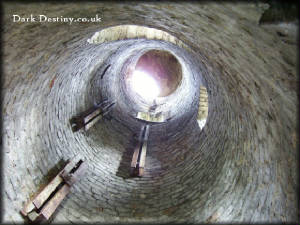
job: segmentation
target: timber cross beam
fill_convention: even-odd
[[[87,166],[87,162],[80,160],[76,163],[73,158],[73,160],[68,160],[68,161],[64,168],[54,177],[48,185],[31,200],[27,203],[21,211],[21,214],[32,222],[39,223],[49,219],[66,196],[70,191],[71,186],[82,177],[86,170]]]
[[[142,129],[141,130],[138,143],[135,148],[132,159],[131,164],[131,173],[130,171],[131,176],[136,176],[140,177],[143,176],[144,173],[146,156],[148,139],[149,135],[149,131],[150,125],[143,125]]]
[[[98,105],[91,108],[82,113],[78,116],[73,117],[70,119],[70,123],[72,128],[72,131],[75,132],[83,128],[86,132],[89,129],[110,112],[115,103],[111,103],[106,100],[105,100]]]

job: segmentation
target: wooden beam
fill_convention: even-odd
[[[66,184],[64,184],[55,194],[46,204],[42,209],[40,213],[41,214],[45,217],[44,218],[48,220],[51,216],[62,201],[65,197],[70,191],[70,186]]]
[[[41,192],[36,195],[33,200],[28,202],[21,211],[22,215],[27,217],[30,220],[34,222],[45,219],[48,220],[58,206],[69,192],[72,185],[82,177],[87,167],[87,163],[81,160],[76,163],[74,158],[68,161],[64,168],[57,174],[45,188],[43,188]]]
[[[149,134],[150,125],[143,125],[139,137],[139,142],[135,148],[131,164],[131,175],[134,176],[143,176],[145,167],[146,155],[147,149],[147,145]]]
[[[64,172],[68,174],[71,170],[75,165],[75,164],[74,160],[68,160],[67,163],[63,169],[58,173],[56,177],[54,177],[48,185],[38,194],[32,202],[35,206],[36,208],[40,208],[43,204],[57,187],[59,184],[63,182],[63,178],[59,175]]]
[[[144,129],[145,129],[145,131],[143,141],[144,143],[144,141],[148,141],[149,135],[150,125],[146,125]]]
[[[77,167],[75,171],[73,172],[68,173],[64,173],[60,174],[60,175],[69,186],[71,186],[83,176],[87,168],[87,162],[85,161],[80,160],[76,166]]]
[[[85,123],[84,130],[86,131],[96,124],[97,122],[103,118],[101,114],[98,114],[100,115],[96,115],[98,116],[94,118],[86,124]]]
[[[86,131],[96,124],[99,120],[103,118],[104,114],[105,115],[109,113],[112,107],[115,103],[109,103],[108,100],[105,100],[98,105],[91,108],[82,113],[81,114],[80,116],[76,116],[70,119],[70,123],[72,128],[72,131],[75,132],[81,129],[82,127]]]
[[[40,208],[43,204],[55,190],[59,184],[63,182],[63,180],[58,174],[44,189],[40,192],[36,198],[32,201],[36,208]]]
[[[139,176],[142,176],[144,171],[145,165],[146,156],[147,148],[147,142],[146,140],[143,144],[140,157],[139,164]]]
[[[138,144],[135,148],[132,159],[131,166],[131,167],[135,167],[134,168],[137,166],[137,162],[139,151],[140,145]]]
[[[137,112],[137,115],[134,117],[137,119],[144,122],[153,123],[155,124],[162,123],[166,122],[167,118],[171,117],[168,115],[170,114],[169,111],[167,112],[159,112],[155,114],[148,112]]]
[[[101,108],[97,108],[99,109],[96,109],[89,114],[87,115],[83,118],[83,123],[86,124],[90,122],[93,118],[101,114],[102,113],[102,109]]]

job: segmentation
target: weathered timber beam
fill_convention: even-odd
[[[140,145],[137,145],[135,148],[132,159],[131,166],[133,168],[135,168],[137,166],[137,162],[138,158]]]
[[[143,176],[145,167],[146,155],[147,149],[147,145],[149,134],[150,125],[146,125],[144,129],[145,129],[144,134],[144,136],[142,146],[140,153],[139,162],[138,161],[139,171],[139,176]]]
[[[56,209],[58,207],[65,197],[70,191],[70,187],[68,184],[64,184],[54,195],[46,204],[42,209],[40,212],[46,220],[48,220],[54,212]]]
[[[103,118],[102,114],[99,114],[91,120],[86,123],[84,127],[85,132],[86,131],[88,130],[93,126],[100,120]]]
[[[87,167],[87,163],[81,160],[76,163],[74,159],[68,161],[66,165],[48,185],[31,200],[27,203],[21,211],[22,215],[26,217],[33,222],[39,222],[43,220],[48,220],[65,197],[70,191],[71,186],[82,177]]]
[[[71,186],[82,177],[85,172],[87,168],[87,162],[85,161],[80,160],[76,165],[76,169],[73,173],[72,171],[70,172],[63,171],[60,175],[69,186]]]
[[[106,106],[102,109],[101,108],[101,112],[97,114],[92,114],[96,116],[92,117],[91,118],[91,119],[85,123],[85,131],[86,131],[92,127],[93,126],[106,115],[111,111],[112,107],[115,103],[112,103]]]
[[[131,163],[131,170],[130,172],[131,176],[138,176],[138,158],[140,149],[140,145],[138,144],[135,148]]]
[[[107,114],[111,111],[112,107],[115,103],[111,103],[107,104],[108,102],[109,101],[105,100],[98,105],[91,108],[82,113],[80,116],[76,116],[71,119],[70,121],[73,133],[81,129],[82,127],[86,131],[96,124],[97,122],[103,118],[103,116]]]
[[[151,125],[146,125],[145,128],[145,132],[144,136],[143,141],[148,141],[150,126]]]
[[[149,134],[150,125],[144,125],[142,129],[142,131],[139,138],[140,139],[139,142],[135,148],[131,164],[131,175],[134,176],[143,176],[145,167],[146,155],[147,149],[147,145]]]
[[[147,150],[147,141],[145,141],[142,146],[141,153],[140,152],[139,166],[138,164],[139,174],[137,175],[142,176],[143,176],[145,167],[146,154]]]
[[[172,119],[174,116],[171,117],[170,115],[170,111],[165,112],[161,112],[161,111],[155,114],[148,112],[137,112],[137,114],[134,118],[143,123],[152,125],[165,123]]]
[[[83,116],[83,120],[84,124],[86,124],[90,121],[95,117],[103,113],[102,108],[97,108],[99,109],[96,109],[93,111],[88,115],[84,117]]]
[[[73,160],[68,160],[67,163],[61,172],[60,172],[51,180],[49,184],[38,193],[35,198],[26,205],[21,212],[22,212],[23,215],[26,216],[28,212],[32,211],[35,208],[40,208],[43,204],[49,197],[54,190],[55,192],[55,190],[59,184],[63,182],[63,178],[59,177],[63,170],[64,171],[71,171],[71,170],[74,165],[74,164]]]

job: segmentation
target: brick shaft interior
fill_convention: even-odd
[[[52,223],[98,222],[103,223],[144,223],[189,222],[194,223],[217,222],[299,222],[297,195],[298,185],[298,85],[297,35],[293,26],[261,26],[257,24],[264,10],[264,4],[252,3],[199,3],[193,2],[169,4],[170,2],[129,4],[113,3],[69,3],[65,4],[37,3],[24,4],[7,2],[3,4],[4,13],[3,20],[2,133],[3,183],[2,194],[3,208],[2,221],[24,222],[19,211],[32,195],[60,169],[63,161],[77,155],[88,161],[88,170],[85,177],[76,183],[53,217]],[[140,178],[128,178],[128,171],[132,154],[132,137],[141,126],[131,115],[144,107],[140,100],[127,93],[123,83],[124,66],[147,50],[154,49],[169,51],[179,60],[183,67],[182,82],[174,93],[168,97],[165,109],[171,108],[174,119],[163,125],[156,125],[151,128],[147,154],[145,175]],[[130,39],[95,44],[87,41],[97,32],[105,28],[123,24],[132,24],[155,28],[167,32],[183,42],[186,48],[164,40]],[[92,106],[106,97],[118,102],[112,113],[113,119],[99,122],[87,132],[72,132],[69,122],[70,118]],[[92,17],[98,14],[102,19],[102,23],[12,23],[12,14],[75,17]],[[197,118],[207,117],[207,122],[202,130],[198,127]],[[102,80],[99,75],[108,64],[112,64]],[[286,35],[277,35],[282,29],[287,31]]]

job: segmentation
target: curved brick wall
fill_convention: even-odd
[[[147,3],[132,5],[90,3],[82,5],[70,4],[66,5],[5,3],[4,8],[4,80],[2,89],[3,103],[3,166],[4,176],[3,201],[4,221],[23,221],[18,211],[36,190],[49,179],[51,172],[55,174],[61,166],[61,161],[78,154],[89,162],[87,176],[75,184],[71,192],[55,214],[53,222],[196,222],[219,222],[232,221],[263,222],[297,221],[297,145],[298,136],[296,118],[297,112],[296,40],[291,36],[278,36],[275,28],[258,26],[258,20],[263,10],[261,5],[224,3],[223,5],[186,3],[170,5],[166,3],[160,4]],[[151,130],[149,150],[147,154],[145,177],[140,178],[128,178],[128,172],[132,151],[130,138],[140,125],[129,116],[138,109],[133,104],[140,101],[126,92],[117,75],[122,75],[126,60],[134,60],[148,48],[166,49],[179,58],[185,68],[182,85],[168,99],[166,109],[171,106],[176,119],[165,125],[158,125]],[[96,32],[106,27],[121,24],[135,24],[154,27],[167,32],[178,38],[189,47],[185,50],[171,43],[160,40],[123,40],[96,45],[87,42]],[[101,122],[87,132],[72,133],[69,123],[70,118],[91,106],[105,95],[117,99],[118,103],[113,113],[114,119]],[[75,24],[69,25],[57,23],[38,24],[28,23],[12,23],[11,14],[46,14],[52,16],[90,17],[98,13],[104,20],[99,24]],[[202,85],[206,86],[209,104],[207,122],[201,131],[197,123],[199,92]],[[98,73],[111,63],[111,67],[101,82]]]

